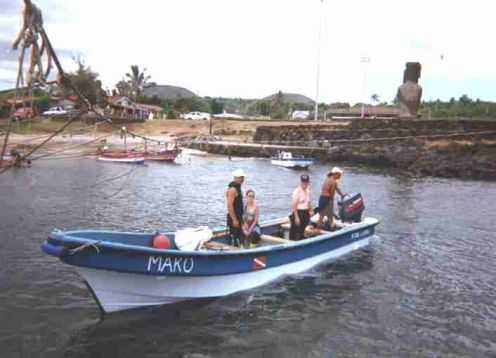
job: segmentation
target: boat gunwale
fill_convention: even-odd
[[[339,237],[348,233],[375,226],[379,224],[379,220],[375,218],[364,218],[369,220],[369,222],[364,221],[347,226],[334,232],[326,233],[302,240],[259,247],[240,250],[210,250],[190,251],[174,249],[165,250],[139,245],[133,245],[100,240],[96,239],[82,238],[70,235],[72,233],[95,232],[121,234],[144,235],[153,235],[153,233],[122,232],[109,230],[72,230],[63,232],[54,230],[49,234],[49,238],[59,243],[66,244],[64,243],[81,245],[94,243],[95,245],[113,250],[118,250],[136,253],[182,256],[216,256],[241,255],[260,254],[260,253],[277,251],[303,247],[309,245],[315,244],[327,239]],[[214,233],[220,233],[226,230],[222,228],[214,231]]]

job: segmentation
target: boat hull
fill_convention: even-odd
[[[144,156],[115,156],[99,155],[98,158],[99,161],[110,162],[124,163],[137,164],[144,164],[145,160]]]
[[[173,162],[176,158],[181,152],[181,150],[177,149],[179,150],[169,150],[154,152],[146,152],[145,155],[145,159],[149,161],[168,162]]]
[[[235,274],[214,276],[153,276],[82,267],[78,267],[78,271],[85,279],[104,312],[112,312],[148,306],[169,304],[188,300],[205,298],[220,297],[255,288],[288,275],[301,273],[321,263],[344,255],[367,246],[370,242],[370,236],[334,250],[298,261],[275,267],[249,272]]]
[[[271,164],[287,168],[301,169],[305,169],[307,168],[314,163],[314,159],[294,160],[289,160],[271,159]]]
[[[363,222],[346,224],[339,230],[332,232],[324,232],[319,235],[298,241],[286,240],[272,236],[280,230],[286,219],[269,221],[261,224],[263,241],[264,235],[276,240],[276,244],[262,245],[252,249],[206,250],[182,251],[175,248],[165,249],[156,249],[151,244],[155,233],[130,233],[84,230],[62,232],[57,230],[53,231],[47,240],[42,243],[42,248],[45,253],[59,258],[62,262],[76,267],[87,283],[104,312],[110,312],[152,305],[159,305],[194,299],[218,297],[254,288],[275,280],[285,275],[303,272],[324,261],[338,257],[368,245],[379,221],[373,218],[365,218]],[[226,237],[225,228],[215,229],[214,236],[219,238]],[[165,233],[175,243],[175,232]]]

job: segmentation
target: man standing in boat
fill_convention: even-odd
[[[242,240],[242,227],[243,219],[242,221],[243,213],[243,197],[241,187],[244,181],[245,175],[242,169],[237,169],[234,173],[234,180],[228,184],[228,187],[226,195],[227,199],[227,225],[229,230],[230,240],[229,245],[239,246]]]
[[[299,240],[303,239],[305,230],[310,220],[311,215],[313,215],[313,211],[311,203],[309,185],[309,176],[305,174],[300,176],[300,185],[292,191],[292,213],[290,216],[290,221],[291,223],[289,236],[291,240]]]
[[[336,191],[342,196],[346,195],[338,188],[337,182],[340,178],[343,172],[339,167],[334,167],[328,173],[326,177],[322,186],[318,207],[319,211],[319,218],[317,224],[317,228],[319,231],[322,227],[323,220],[326,215],[329,221],[329,227],[333,228],[334,196]]]

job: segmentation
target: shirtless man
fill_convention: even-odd
[[[317,225],[317,229],[320,230],[322,227],[323,220],[326,215],[329,221],[330,228],[334,227],[333,226],[333,215],[334,195],[336,191],[342,196],[346,195],[337,187],[337,180],[340,179],[341,175],[343,172],[340,168],[334,167],[327,175],[322,186],[321,193],[319,199],[319,217]]]

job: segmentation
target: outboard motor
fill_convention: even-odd
[[[363,210],[365,209],[364,202],[360,192],[356,194],[350,194],[343,197],[341,201],[338,201],[338,206],[339,218],[344,222],[360,222],[362,217]]]

